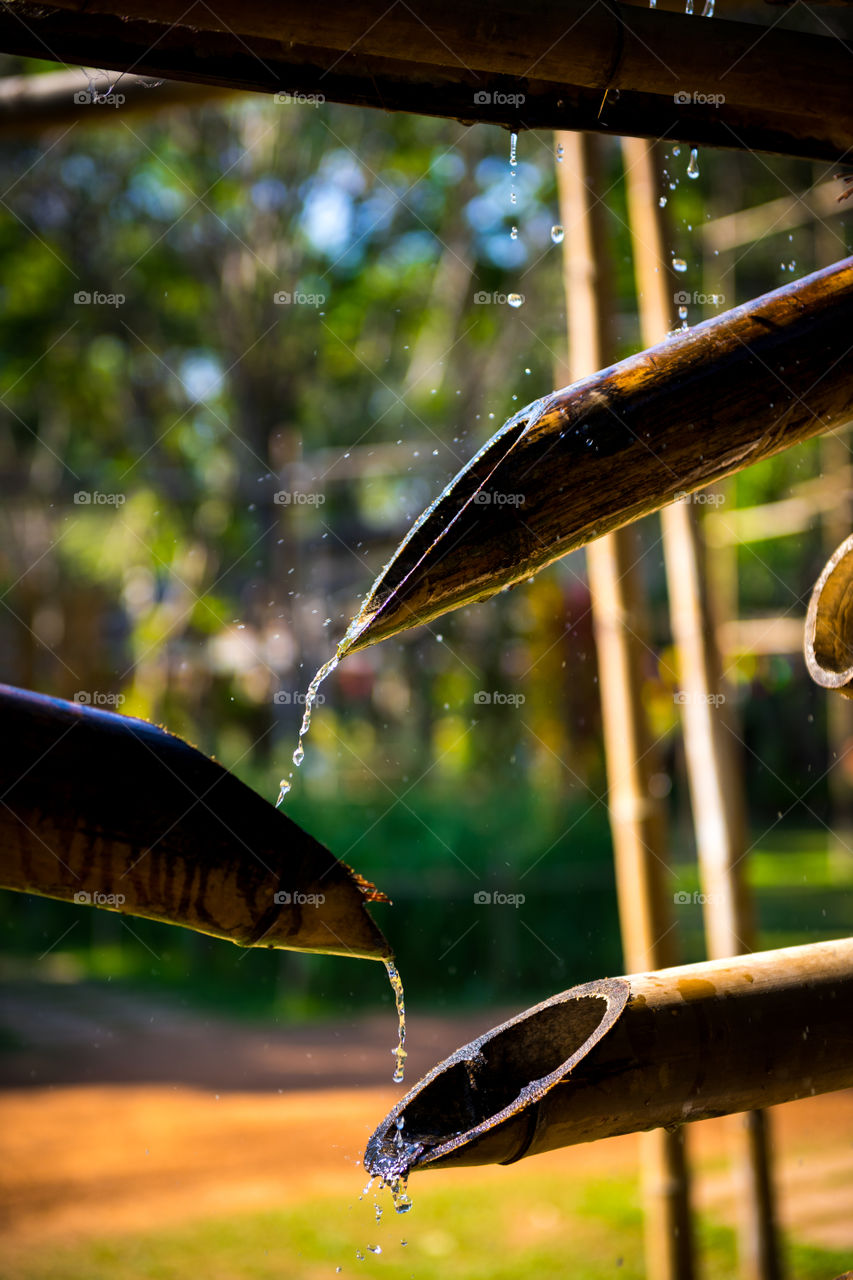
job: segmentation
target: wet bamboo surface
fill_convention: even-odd
[[[9,53],[132,70],[139,74],[212,83],[232,88],[320,95],[325,100],[523,128],[582,129],[796,155],[840,161],[847,155],[853,135],[853,106],[849,92],[849,49],[843,36],[845,15],[821,26],[819,35],[779,28],[777,13],[768,9],[766,22],[732,20],[739,8],[732,4],[697,30],[697,16],[634,4],[586,5],[585,1],[507,0],[485,7],[476,0],[438,0],[424,18],[408,6],[368,0],[353,5],[330,0],[321,9],[264,0],[187,7],[176,0],[55,0],[52,5],[7,4],[0,12],[0,46]]]
[[[391,952],[364,905],[383,896],[282,813],[214,761],[179,738],[147,722],[0,685],[3,733],[0,745],[0,886],[180,925],[248,947],[261,946],[381,959]]]
[[[514,585],[570,551],[675,500],[848,420],[853,414],[853,257],[670,337],[647,350],[543,398],[506,424],[461,472],[411,531],[374,585],[360,612],[360,632],[349,647],[356,650]]]
[[[853,938],[765,952],[589,983],[552,997],[456,1051],[425,1076],[389,1113],[370,1139],[364,1161],[369,1169],[403,1118],[408,1142],[422,1148],[411,1160],[413,1170],[512,1162],[530,1155],[610,1136],[752,1110],[853,1086]]]

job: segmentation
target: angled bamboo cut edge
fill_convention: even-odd
[[[411,1171],[488,1164],[510,1164],[528,1156],[597,1139],[752,1110],[853,1085],[853,939],[842,939],[590,982],[549,998],[456,1051],[424,1076],[381,1122],[368,1142],[364,1163],[368,1171],[389,1179]]]
[[[0,685],[3,734],[0,743],[0,887],[80,903],[178,925],[247,947],[259,946],[378,959],[391,957],[389,945],[365,909],[368,902],[388,899],[242,781],[188,743],[149,722]]]
[[[451,482],[414,525],[378,578],[339,648],[340,657],[517,584],[559,558],[606,533],[853,417],[853,257],[693,327],[594,375],[536,400],[509,420]]]
[[[804,648],[806,666],[813,681],[823,688],[836,691],[847,698],[853,698],[853,533],[836,548],[824,567],[812,592],[806,618]]]

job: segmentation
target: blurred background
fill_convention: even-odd
[[[5,682],[155,720],[209,752],[273,802],[289,770],[306,689],[411,522],[503,420],[551,387],[566,340],[552,134],[523,133],[511,180],[508,135],[497,128],[247,97],[180,111],[57,128],[50,135],[0,143],[0,676]],[[372,910],[396,952],[410,1008],[428,1015],[523,1005],[621,967],[594,650],[583,553],[573,554],[520,588],[348,659],[324,686],[286,811],[395,902]],[[774,947],[847,934],[853,902],[853,722],[807,679],[800,651],[806,599],[828,553],[850,530],[850,451],[841,433],[788,451],[714,490],[702,511],[729,693],[739,722],[761,947]],[[188,1016],[211,1011],[258,1024],[344,1019],[385,1008],[389,1051],[393,1040],[392,998],[380,967],[331,958],[251,951],[146,921],[9,893],[0,896],[4,980],[10,985],[42,982],[166,999]],[[661,175],[691,325],[853,251],[853,215],[829,166],[743,153],[699,152],[697,178],[688,178],[689,148],[667,145]],[[646,589],[655,628],[643,690],[664,755],[653,785],[669,804],[674,891],[692,895],[677,917],[685,960],[704,955],[659,528],[653,517],[641,524]],[[603,201],[619,251],[613,259],[621,355],[640,348],[619,146],[614,138]],[[524,895],[523,905],[479,906],[481,892]],[[48,68],[5,56],[4,75]]]

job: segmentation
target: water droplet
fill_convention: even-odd
[[[681,304],[678,308],[678,315],[681,320],[686,320],[688,313],[687,307]]]
[[[672,147],[672,155],[676,157],[680,155],[681,150],[680,146],[676,145]]]
[[[303,763],[305,751],[301,741],[300,740],[293,754],[293,764],[298,767]]]
[[[291,782],[285,778],[280,781],[280,790],[278,798],[276,802],[276,807],[279,807],[291,789]]]
[[[692,179],[696,179],[700,176],[700,172],[698,162],[698,149],[691,149],[689,162],[687,170],[687,176]]]
[[[683,273],[687,271],[687,264],[685,259],[673,257],[671,264],[674,270],[679,273]]]
[[[693,15],[694,9],[693,0],[686,0],[685,9],[685,14],[689,15]]]
[[[658,203],[660,208],[664,208],[667,203],[667,196],[660,196]]]
[[[558,143],[556,149],[556,160],[558,163],[562,163],[564,159],[564,146],[562,143]]]
[[[710,18],[714,16],[715,0],[706,0],[702,12],[702,17]]]
[[[356,1259],[360,1261],[364,1260],[364,1255],[360,1250],[356,1250]]]
[[[382,1247],[378,1245],[368,1246],[369,1251],[377,1255],[382,1254]]]
[[[510,201],[514,206],[517,202],[517,193],[513,190],[510,195]]]
[[[515,168],[517,163],[517,146],[518,136],[516,132],[511,132],[510,137],[510,152],[509,163],[511,168]]]
[[[507,298],[507,304],[516,309],[523,305],[524,299],[523,295],[516,293],[511,293]]]
[[[551,238],[553,243],[558,244],[564,240],[564,230],[563,226],[559,224],[556,224],[551,227]]]
[[[517,226],[513,225],[511,229],[510,234],[511,239],[515,241],[518,237],[518,230]]]

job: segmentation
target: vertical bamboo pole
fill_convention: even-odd
[[[661,512],[671,617],[679,664],[684,738],[701,882],[708,958],[722,958],[753,949],[754,939],[752,912],[743,875],[745,851],[743,787],[736,766],[732,735],[726,729],[721,668],[704,579],[701,535],[693,503],[675,503]],[[673,295],[674,280],[667,267],[665,217],[656,200],[654,145],[642,140],[623,139],[630,227],[632,234],[643,343],[658,341],[671,326],[675,311]],[[771,1177],[767,1120],[763,1113],[752,1113],[735,1121],[745,1132],[745,1142],[739,1141],[740,1262],[742,1275],[753,1280],[779,1280],[782,1274]]]
[[[660,801],[652,798],[649,782],[658,769],[642,700],[642,668],[646,651],[642,588],[636,566],[639,553],[635,529],[628,528],[603,537],[586,548],[599,667],[611,825],[624,956],[628,971],[669,966],[675,962],[672,912],[667,903],[664,812]],[[609,307],[600,209],[594,193],[603,189],[598,173],[601,139],[562,131],[555,136],[563,151],[563,162],[557,166],[561,219],[564,227],[563,256],[569,350],[566,383],[607,365],[613,356],[608,335]],[[650,1280],[693,1280],[693,1247],[683,1131],[671,1133],[656,1129],[641,1136],[641,1176],[646,1223],[645,1236],[646,1270]]]

